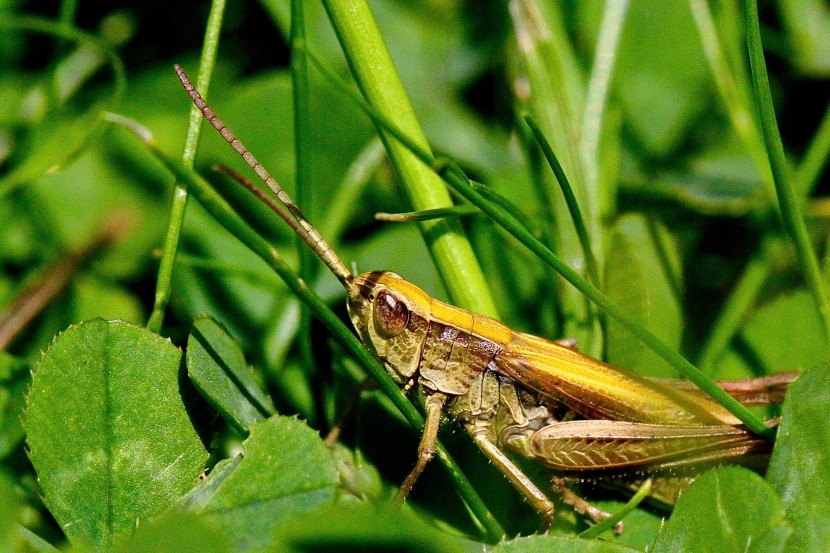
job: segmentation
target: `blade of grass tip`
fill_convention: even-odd
[[[188,193],[186,186],[178,182],[175,186],[170,211],[170,215],[157,277],[153,309],[146,328],[156,333],[160,333],[167,306],[170,300],[173,270],[186,208]],[[212,0],[204,36],[197,82],[197,87],[206,97],[214,67],[225,6],[225,0]],[[188,167],[192,167],[198,145],[201,125],[203,118],[197,107],[191,104],[190,110],[188,131],[182,156],[182,160]]]
[[[597,263],[592,249],[590,237],[575,195],[565,172],[553,150],[543,133],[529,114],[525,114],[524,119],[538,145],[539,145],[553,173],[562,193],[581,248],[587,274],[590,281],[596,287],[600,289],[601,285]],[[597,316],[596,310],[587,299],[583,298],[586,304],[585,311],[591,318],[596,320]],[[597,350],[600,342],[591,340],[585,347],[589,348],[590,353],[600,354]],[[596,188],[595,182],[589,186]],[[596,171],[592,175],[596,177]]]
[[[337,36],[354,78],[368,102],[388,118],[396,121],[402,130],[424,150],[429,151],[429,145],[369,6],[364,0],[324,0],[323,4]],[[498,317],[498,310],[493,299],[486,279],[460,223],[453,219],[441,219],[418,223],[422,234],[454,304],[491,317]],[[442,180],[438,177],[403,145],[395,141],[383,127],[378,127],[378,131],[387,149],[391,161],[414,210],[418,211],[452,206],[450,195]]]
[[[441,208],[416,212],[394,213],[389,213],[379,212],[375,214],[375,220],[390,222],[415,222],[450,217],[462,217],[480,214],[480,210],[474,206],[466,205],[461,205],[448,208]]]
[[[560,187],[565,199],[567,207],[581,246],[585,260],[587,273],[593,285],[600,289],[600,279],[596,259],[593,253],[589,235],[576,198],[566,174],[552,148],[544,135],[533,119],[530,114],[525,114],[524,119],[540,147]]]
[[[800,214],[799,203],[794,190],[790,183],[790,177],[772,102],[760,33],[757,5],[755,0],[745,0],[745,19],[747,43],[757,106],[760,116],[762,131],[772,171],[781,214],[786,230],[794,244],[798,260],[817,307],[823,326],[827,347],[830,348],[830,301],[820,273],[819,265],[804,221]]]
[[[527,158],[528,170],[534,190],[540,201],[543,220],[545,224],[542,230],[541,239],[552,251],[556,251],[556,240],[557,232],[556,225],[557,219],[554,207],[554,201],[551,188],[547,184],[543,167],[542,160],[536,139],[528,127],[521,122],[521,114],[514,114],[515,123],[514,128],[516,129],[522,145],[522,150]]]
[[[372,176],[381,164],[385,156],[385,150],[379,138],[375,137],[363,148],[350,165],[345,175],[337,187],[334,197],[330,201],[326,216],[319,226],[321,235],[329,238],[330,245],[337,245],[353,213],[353,207],[360,199]]]
[[[620,522],[644,500],[651,491],[652,483],[652,479],[646,479],[643,483],[625,505],[610,517],[600,522],[580,533],[578,537],[585,539],[591,539],[599,537],[604,532],[614,529],[616,525]]]
[[[533,189],[539,200],[537,204],[540,211],[539,238],[552,251],[558,251],[557,238],[560,234],[557,228],[557,219],[554,206],[553,189],[549,186],[542,155],[535,138],[527,125],[521,121],[521,115],[518,109],[514,109],[514,127],[517,132],[523,152],[527,160],[528,172]],[[544,269],[545,273],[544,280],[539,291],[542,311],[551,322],[557,326],[564,321],[563,299],[558,292],[559,276],[553,269],[545,264]]]
[[[452,188],[468,201],[478,207],[500,226],[550,266],[601,309],[640,339],[645,344],[743,422],[754,432],[773,442],[776,433],[761,420],[719,387],[686,359],[663,342],[612,302],[601,292],[580,276],[578,272],[563,262],[529,231],[521,220],[488,199],[477,190],[474,182],[469,181],[457,165],[444,159],[436,161],[430,153],[425,151],[412,141],[395,125],[362,99],[357,93],[331,72],[309,51],[309,58],[331,83],[338,87],[378,125],[383,127],[422,161],[427,164]]]
[[[298,276],[282,258],[276,249],[262,238],[238,216],[232,207],[197,173],[182,163],[171,158],[158,148],[148,130],[134,121],[115,114],[109,114],[108,119],[127,128],[144,141],[149,151],[173,173],[177,179],[187,184],[188,188],[196,199],[215,219],[278,274],[292,292],[307,306],[332,334],[336,340],[366,371],[379,385],[413,428],[419,433],[423,427],[425,421],[413,404],[408,401],[380,363],[363,345],[307,283]],[[447,470],[456,489],[489,539],[494,542],[502,540],[504,532],[459,467],[440,441],[436,448],[436,457]]]

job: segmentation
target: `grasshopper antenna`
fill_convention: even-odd
[[[219,170],[225,173],[242,185],[267,205],[291,227],[303,241],[307,243],[347,290],[352,288],[353,275],[315,228],[305,217],[299,208],[277,182],[233,133],[216,115],[192,84],[180,66],[176,64],[174,67],[179,79],[196,107],[200,110],[204,117],[245,161],[268,187],[276,194],[282,205],[266,195],[261,189],[233,170],[220,166]]]

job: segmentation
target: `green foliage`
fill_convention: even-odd
[[[9,475],[4,472],[0,472],[0,550],[4,553],[15,551],[14,543],[15,523],[18,517],[23,504],[14,488],[14,481]]]
[[[46,505],[70,540],[109,548],[112,544],[130,533],[140,521],[167,508],[192,487],[207,459],[207,454],[190,420],[179,392],[181,352],[168,341],[142,328],[123,323],[94,319],[70,328],[59,336],[45,354],[33,376],[27,399],[25,427],[30,460],[38,474]]]
[[[675,348],[679,348],[681,337],[680,285],[677,281],[678,263],[677,253],[668,230],[660,224],[650,224],[639,215],[630,214],[620,217],[612,229],[609,242],[610,250],[606,257],[605,278],[605,287],[611,299],[666,343]],[[671,371],[664,361],[629,332],[613,321],[609,321],[606,333],[608,362],[644,375],[664,375]]]
[[[714,470],[700,476],[679,501],[671,518],[655,542],[653,552],[687,552],[716,550],[726,552],[753,551],[775,552],[790,551],[787,547],[787,541],[793,529],[785,517],[780,499],[769,485],[758,475],[740,467],[728,467]],[[710,516],[714,511],[718,516]]]
[[[199,515],[204,523],[228,536],[233,536],[237,550],[250,551],[262,551],[276,535],[275,531],[281,523],[298,514],[333,502],[337,477],[333,458],[316,433],[301,421],[290,417],[276,416],[252,425],[249,438],[242,444],[244,451],[241,456],[225,460],[218,464],[210,477],[190,492],[183,502],[184,509]]]
[[[830,368],[826,363],[811,370],[794,384],[792,391],[784,405],[778,446],[774,452],[767,477],[770,484],[781,496],[786,514],[796,530],[787,545],[788,551],[799,552],[815,551],[824,547],[828,539],[828,527],[824,522],[830,514],[830,489],[827,484],[830,474],[828,455],[830,451],[830,429],[821,413],[826,411],[830,402],[830,393],[827,384],[830,379]]]
[[[245,362],[244,356],[237,343],[213,319],[203,318],[194,322],[187,348],[186,363],[189,377],[202,394],[211,404],[237,431],[245,433],[254,422],[261,420],[274,413],[273,405],[268,397],[264,395],[253,378]]]
[[[830,147],[826,89],[830,53],[830,19],[820,0],[762,2],[761,34],[750,34],[754,66],[750,69],[743,3],[736,0],[521,2],[371,2],[374,23],[337,0],[303,3],[304,33],[294,33],[294,66],[289,66],[290,1],[239,2],[207,25],[205,3],[65,3],[53,14],[29,1],[5,3],[0,13],[0,222],[0,495],[0,551],[293,551],[324,550],[481,551],[485,542],[502,551],[815,551],[829,542],[830,466],[828,342],[820,298],[828,280],[828,220],[821,178]],[[560,502],[552,535],[519,537],[538,531],[538,517],[462,433],[442,427],[443,446],[401,510],[388,500],[414,462],[420,416],[346,328],[342,288],[318,267],[296,280],[296,239],[272,213],[209,165],[218,162],[254,176],[209,125],[202,128],[194,173],[181,163],[190,106],[170,67],[175,62],[209,82],[209,104],[295,199],[347,264],[398,272],[436,297],[495,313],[513,328],[549,338],[577,337],[581,350],[643,375],[674,378],[676,371],[639,338],[552,269],[543,246],[599,289],[624,315],[718,379],[749,378],[798,368],[806,373],[791,386],[783,409],[758,410],[759,416],[782,416],[767,480],[745,469],[721,468],[698,477],[670,516],[644,504],[628,515],[624,535],[579,539],[585,521]],[[446,198],[440,178],[389,125],[438,156],[447,156],[511,206],[496,205],[496,214],[517,214],[527,249],[462,198],[475,191],[445,162],[433,163],[463,188],[443,217],[422,223],[377,223],[373,212],[407,212],[430,205],[423,194]],[[541,150],[520,122],[527,113],[562,165],[582,220],[577,225]],[[153,132],[155,151],[108,122],[104,111],[130,117]],[[369,100],[378,112],[367,115],[317,63]],[[611,513],[621,509],[620,498],[586,490],[591,500]],[[760,74],[758,36],[775,59],[768,80]],[[304,301],[327,328],[301,322]],[[548,490],[544,467],[525,467],[543,490]],[[173,203],[184,209],[182,226],[169,225]],[[341,433],[333,450],[319,437],[334,428]],[[360,386],[368,374],[381,383],[380,391]],[[777,148],[776,114],[782,130],[783,152]]]
[[[549,552],[565,551],[577,553],[628,553],[639,550],[622,545],[598,540],[589,540],[557,536],[530,536],[532,537],[519,538],[499,545],[494,550],[499,553],[510,553]]]

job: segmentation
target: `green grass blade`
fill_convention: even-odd
[[[530,115],[526,114],[523,118],[531,130],[559,184],[567,205],[571,220],[576,231],[585,260],[587,273],[593,285],[600,288],[600,280],[597,262],[592,250],[590,238],[582,214],[570,183],[556,155],[541,130]]]
[[[166,236],[164,243],[157,279],[153,310],[147,324],[148,329],[158,334],[161,330],[166,309],[170,300],[173,270],[188,198],[187,188],[178,182],[175,186]],[[206,28],[200,62],[200,67],[196,85],[203,95],[207,95],[211,76],[213,72],[225,5],[225,0],[213,0]],[[191,104],[188,131],[182,156],[182,162],[189,167],[193,167],[203,117],[197,107]]]
[[[776,191],[784,225],[795,247],[799,263],[815,302],[823,324],[828,347],[830,347],[830,301],[820,273],[819,265],[805,224],[799,209],[799,202],[791,185],[789,172],[772,102],[760,34],[757,6],[754,0],[745,0],[746,33],[754,88],[761,121],[761,126],[774,179]]]
[[[588,186],[595,191],[600,186],[599,181],[602,128],[607,114],[608,98],[619,48],[619,44],[629,5],[629,0],[619,0],[612,2],[606,2],[605,5],[587,88],[580,135],[580,149],[583,160]]]
[[[681,355],[665,344],[651,332],[626,313],[552,252],[529,232],[523,223],[509,212],[484,197],[480,191],[487,187],[468,180],[456,164],[442,160],[436,162],[430,153],[411,140],[396,126],[371,106],[367,104],[352,90],[324,67],[310,52],[309,59],[333,84],[337,84],[351,99],[357,103],[376,124],[382,126],[415,155],[425,163],[430,163],[447,183],[469,202],[478,207],[498,224],[556,271],[592,302],[636,336],[646,345],[743,422],[753,431],[769,440],[774,441],[775,432],[761,420],[719,387],[710,379]]]
[[[354,78],[368,102],[387,118],[395,120],[403,131],[422,149],[428,151],[428,144],[369,7],[365,1],[325,0],[324,5],[346,56]],[[420,223],[420,227],[453,301],[458,306],[495,317],[498,313],[486,280],[470,245],[458,221],[453,219],[439,219]],[[439,177],[403,145],[394,140],[385,128],[379,127],[378,132],[415,211],[452,206],[452,202],[446,187]]]
[[[306,39],[302,0],[292,0],[290,33],[291,57],[290,69],[292,81],[293,116],[295,164],[295,193],[298,206],[307,212],[310,210],[312,199],[311,179],[312,175],[310,89],[308,79],[308,67],[304,47]],[[311,312],[301,304],[299,332],[297,338],[301,360],[304,368],[314,383],[311,388],[319,395],[320,389],[319,375],[314,360],[311,338]],[[316,257],[298,235],[295,239],[299,260],[299,275],[308,282],[312,282],[317,268]],[[317,397],[316,405],[317,409],[316,418],[324,421],[321,398]]]
[[[299,277],[282,258],[276,249],[262,238],[242,220],[225,200],[215,192],[208,182],[184,164],[169,157],[156,146],[149,135],[134,122],[113,116],[114,121],[126,126],[144,141],[151,153],[169,169],[188,189],[202,206],[223,226],[272,268],[291,290],[327,328],[340,345],[354,357],[387,395],[415,430],[420,432],[424,424],[423,418],[414,406],[408,401],[380,363],[304,280]],[[503,538],[504,532],[445,448],[439,443],[436,448],[436,456],[449,473],[458,492],[483,528],[491,542]]]
[[[605,532],[614,528],[618,522],[621,522],[628,514],[639,506],[646,498],[651,491],[652,483],[652,479],[646,479],[638,489],[636,493],[631,497],[627,503],[610,517],[592,526],[579,534],[579,538],[588,539],[597,538]]]
[[[766,186],[769,199],[774,197],[774,187],[768,159],[763,147],[763,141],[752,112],[751,100],[745,87],[739,85],[731,69],[718,34],[714,19],[708,3],[704,0],[689,0],[691,12],[700,37],[704,53],[721,102],[736,134],[753,161]]]
[[[385,213],[381,212],[375,214],[375,219],[380,221],[395,222],[415,222],[452,217],[462,217],[480,214],[480,210],[471,205],[460,205],[447,208],[441,208],[414,212],[396,213]]]

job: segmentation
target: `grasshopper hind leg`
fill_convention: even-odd
[[[569,485],[573,480],[565,477],[553,476],[551,479],[552,488],[562,499],[565,503],[573,508],[576,512],[592,521],[595,524],[613,516],[612,515],[596,507],[572,490]],[[615,524],[614,533],[618,535],[624,531],[624,523],[621,521]]]
[[[489,429],[485,426],[478,426],[474,423],[467,423],[465,427],[475,443],[479,448],[497,468],[526,499],[534,509],[538,512],[542,519],[541,531],[546,532],[552,524],[554,512],[554,505],[550,500],[530,479],[527,475],[508,458],[505,454],[489,437]]]

